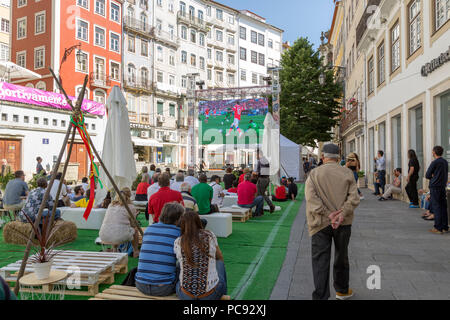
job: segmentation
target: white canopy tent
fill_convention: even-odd
[[[280,162],[280,138],[279,140],[280,133],[280,129],[278,125],[273,118],[271,113],[267,113],[266,117],[264,121],[264,128],[263,139],[262,152],[265,157],[269,160],[270,164],[270,177],[271,183],[275,184],[279,184]]]
[[[0,61],[0,78],[8,82],[12,80],[13,79],[21,79],[21,78],[33,80],[34,79],[41,79],[42,77],[41,75],[20,66],[10,61]]]
[[[281,172],[281,176],[292,177],[299,181],[303,180],[304,176],[302,160],[301,154],[302,150],[302,146],[295,143],[290,140],[282,135],[280,135],[280,150]]]

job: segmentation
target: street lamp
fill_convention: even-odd
[[[62,59],[61,60],[59,68],[59,80],[62,86],[62,82],[61,75],[60,76],[62,66],[70,55],[72,54],[73,50],[78,49],[78,51],[76,54],[76,58],[78,63],[81,64],[83,55],[80,50],[81,46],[81,42],[77,44],[65,49],[65,51]]]

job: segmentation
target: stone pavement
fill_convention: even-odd
[[[408,204],[398,201],[379,202],[376,197],[372,195],[369,189],[362,190],[366,198],[356,210],[349,250],[350,270],[350,286],[356,294],[352,299],[374,300],[429,300],[450,300],[450,233],[442,235],[436,235],[427,231],[433,227],[433,223],[420,218],[423,210],[408,208]],[[310,300],[314,289],[312,276],[310,239],[306,225],[305,210],[306,206],[304,202],[294,223],[285,261],[276,284],[272,292],[271,299],[280,300]],[[371,274],[367,274],[367,268],[372,265],[378,265],[381,270],[381,289],[368,290],[366,283]],[[330,278],[331,300],[336,296],[332,283],[332,265],[330,271]]]

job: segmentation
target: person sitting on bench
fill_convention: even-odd
[[[395,178],[394,179],[393,184],[389,184],[385,186],[385,192],[379,199],[379,201],[385,201],[392,198],[392,194],[400,194],[402,193],[401,184],[401,175],[402,171],[401,168],[396,168],[393,173]]]
[[[135,201],[148,201],[147,191],[150,186],[150,177],[148,173],[144,173],[143,172],[141,181],[138,185],[136,191]]]
[[[234,193],[237,194],[237,189],[239,184],[238,180],[234,180],[232,184],[232,188],[231,188],[227,190],[229,194],[230,193]]]
[[[199,215],[192,211],[188,210],[181,216],[179,224],[181,231],[181,236],[176,239],[174,245],[174,251],[180,264],[180,268],[179,281],[176,285],[176,292],[178,297],[182,300],[218,300],[227,294],[227,279],[223,256],[218,244],[216,236],[211,232],[203,229]]]
[[[296,198],[298,193],[298,189],[297,184],[296,185],[293,177],[291,177],[287,180],[288,188],[288,199],[295,201]]]
[[[138,245],[139,239],[139,232],[132,227],[130,222],[130,218],[124,204],[117,194],[115,199],[107,209],[103,222],[99,232],[99,235],[103,243],[113,244],[116,249],[121,244],[131,241],[133,248],[133,257],[138,257],[139,255]],[[133,214],[136,218],[137,212],[130,199],[131,197],[131,190],[128,188],[123,188],[121,191],[122,196]]]
[[[162,210],[159,222],[151,225],[145,231],[142,242],[141,252],[135,277],[135,284],[137,289],[144,294],[152,296],[168,296],[174,293],[177,281],[176,258],[174,254],[174,240],[179,237],[181,233],[180,229],[177,225],[185,210],[181,204],[174,202],[165,204]]]
[[[261,195],[256,197],[257,189],[256,185],[250,182],[251,174],[247,173],[244,178],[244,181],[238,185],[238,206],[242,208],[250,208],[257,207],[254,213],[254,217],[261,216],[264,214],[263,209],[264,203],[264,199]]]

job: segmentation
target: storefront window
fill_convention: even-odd
[[[441,145],[444,149],[444,156],[450,165],[450,91],[436,99],[436,110],[435,108],[436,116],[435,115],[436,123],[436,133],[436,145]]]
[[[369,163],[373,163],[372,162],[375,156],[374,143],[374,128],[370,128],[369,131]],[[374,171],[374,167],[371,165],[368,168],[370,173]]]
[[[392,125],[392,143],[393,169],[402,167],[402,159],[401,128],[401,116],[399,115],[394,117],[393,117],[391,121]]]
[[[384,151],[385,153],[386,139],[386,131],[385,122],[384,122],[380,124],[379,123],[378,134],[378,150]]]
[[[410,110],[410,148],[415,150],[418,159],[421,167],[422,168],[419,173],[419,177],[423,177],[425,168],[423,160],[424,159],[423,142],[423,122],[422,105],[420,105]],[[422,186],[422,179],[419,179],[418,183],[418,187],[421,188]]]

